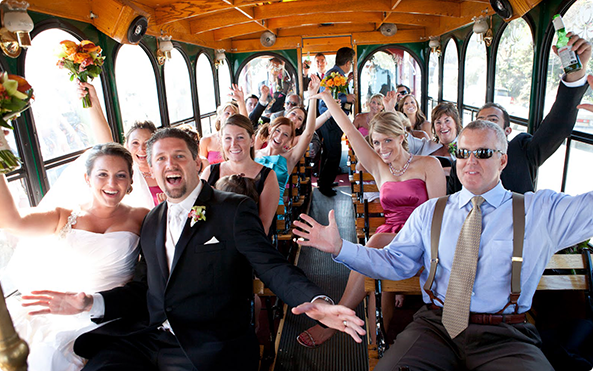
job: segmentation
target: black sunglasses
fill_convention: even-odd
[[[496,149],[482,148],[472,151],[467,149],[458,148],[455,153],[456,158],[461,159],[468,159],[472,153],[477,159],[488,159],[492,157],[495,152],[504,153],[500,150]]]
[[[397,95],[405,95],[409,94],[408,92],[404,90],[405,91],[397,92]]]
[[[296,102],[286,101],[286,104],[289,105],[294,106],[298,106],[298,103]]]

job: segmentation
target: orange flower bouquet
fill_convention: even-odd
[[[347,94],[347,78],[341,75],[337,72],[333,72],[329,75],[326,75],[322,81],[321,80],[320,86],[330,89],[332,93],[333,99],[338,99],[339,93]]]
[[[4,72],[0,76],[0,126],[4,128],[12,129],[12,126],[7,122],[17,117],[24,111],[30,107],[31,99],[33,99],[33,89],[24,78]],[[11,150],[2,131],[0,129],[0,173],[7,173],[13,170],[19,166],[19,162],[17,158]]]
[[[87,82],[100,75],[105,57],[101,55],[102,49],[89,40],[83,40],[78,44],[69,40],[60,41],[60,47],[57,54],[59,59],[57,64],[60,68],[64,68],[70,71],[70,80],[73,81],[75,77],[81,82]],[[92,106],[88,93],[83,99],[83,107],[87,108]]]

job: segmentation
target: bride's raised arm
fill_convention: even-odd
[[[4,174],[0,174],[0,208],[3,212],[0,212],[0,229],[5,229],[15,234],[33,236],[46,235],[56,233],[59,226],[64,225],[69,213],[67,210],[61,208],[45,211],[33,211],[25,215],[21,215],[10,192],[6,178]]]
[[[99,99],[94,86],[88,83],[78,82],[78,91],[81,99],[88,94],[91,100],[92,106],[87,108],[90,118],[91,128],[97,143],[106,143],[114,141],[111,129],[103,113]]]
[[[291,151],[288,154],[287,158],[288,168],[290,172],[296,164],[305,153],[317,128],[316,123],[317,99],[310,99],[310,103],[308,108],[307,123],[304,132],[299,137],[298,141]],[[316,94],[319,89],[320,84],[320,80],[317,75],[313,75],[309,84],[308,91],[309,97]]]
[[[376,179],[379,174],[379,167],[383,165],[383,162],[379,156],[368,143],[362,134],[358,130],[345,113],[333,98],[328,88],[314,97],[318,98],[322,98],[335,121],[346,135],[360,162]]]

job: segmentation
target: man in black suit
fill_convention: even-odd
[[[57,302],[48,304],[53,313],[69,314],[86,311],[102,322],[114,320],[94,331],[81,336],[76,340],[75,351],[90,360],[83,370],[258,370],[258,346],[251,320],[252,281],[253,272],[284,301],[291,306],[306,303],[292,310],[295,314],[305,313],[328,326],[347,332],[359,342],[363,322],[348,308],[329,304],[330,299],[297,268],[290,264],[272,246],[263,229],[255,202],[244,196],[215,190],[198,178],[198,149],[196,143],[183,132],[172,127],[156,132],[147,144],[147,154],[153,175],[168,198],[147,215],[142,227],[140,239],[141,257],[133,281],[124,286],[98,294],[51,294]]]
[[[585,77],[586,67],[591,56],[591,44],[576,35],[569,33],[571,38],[569,43],[580,57],[583,66],[581,70],[564,75],[558,87],[556,99],[550,111],[541,123],[533,135],[522,133],[511,140],[508,145],[508,163],[501,175],[501,180],[504,187],[509,190],[520,193],[534,191],[538,169],[560,146],[571,133],[575,125],[578,112],[577,106],[581,100],[587,89]],[[482,107],[478,113],[477,119],[487,120],[499,124],[507,136],[511,133],[510,118],[504,107],[495,103],[488,103]],[[456,172],[456,166],[452,166],[447,186],[447,194],[458,192],[462,187]]]
[[[317,131],[323,140],[322,145],[323,150],[321,160],[321,168],[319,173],[318,186],[320,192],[328,197],[332,197],[336,195],[336,191],[332,189],[333,183],[339,171],[339,166],[341,158],[341,138],[343,133],[332,117]],[[325,73],[329,75],[334,72],[344,76],[348,74],[352,68],[354,62],[355,52],[352,48],[344,47],[338,50],[336,54],[335,66]],[[340,100],[342,109],[347,115],[351,112],[353,103],[355,102],[355,95],[341,93],[337,96]],[[322,100],[319,105],[319,113],[322,114],[328,110],[325,104]]]

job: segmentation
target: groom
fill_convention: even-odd
[[[63,303],[73,303],[82,311],[90,310],[91,316],[102,322],[116,320],[78,338],[75,344],[76,353],[90,360],[83,370],[258,370],[258,346],[251,320],[252,271],[285,302],[291,306],[306,303],[292,310],[296,314],[305,313],[331,327],[347,332],[360,343],[363,322],[348,308],[327,304],[332,301],[298,269],[287,262],[272,246],[263,229],[255,203],[247,197],[215,190],[198,178],[198,147],[186,133],[174,128],[157,131],[147,144],[148,161],[159,186],[168,195],[168,200],[155,207],[147,216],[142,227],[140,239],[141,258],[133,281],[122,287],[92,295],[80,294],[62,294],[61,308],[47,304],[54,313],[74,313],[71,307],[68,311]]]

